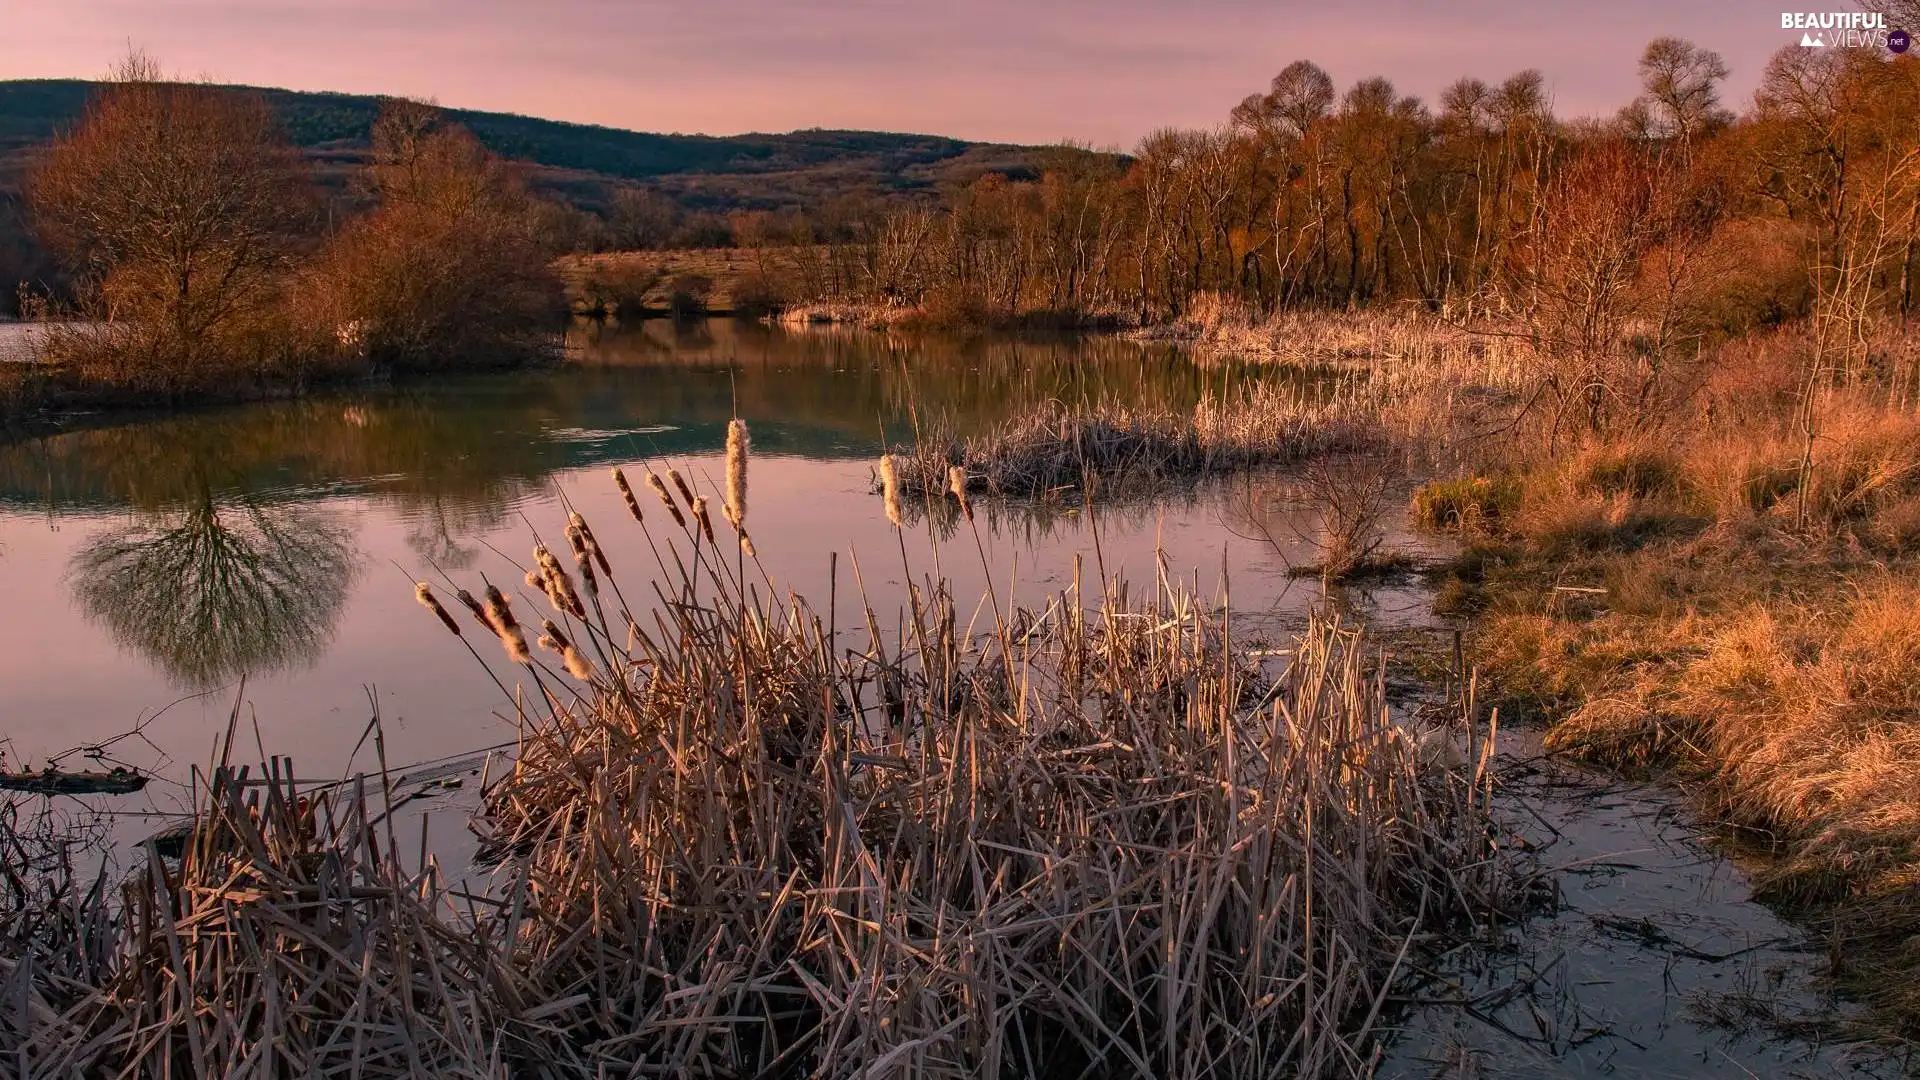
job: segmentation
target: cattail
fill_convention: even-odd
[[[592,556],[603,575],[612,577],[610,564],[583,516],[574,510],[570,515],[570,526],[578,530],[587,550]]]
[[[967,520],[971,522],[974,516],[970,501],[967,494],[967,474],[961,466],[951,466],[948,471],[949,489],[958,502]]]
[[[462,588],[456,590],[456,597],[479,624],[490,632],[495,632],[494,627],[480,602],[468,591]]]
[[[899,481],[895,456],[890,454],[881,456],[879,470],[882,482],[886,515],[895,528],[903,528],[903,512],[900,498]]]
[[[639,504],[631,487],[621,468],[615,467],[610,470],[617,487],[622,494],[631,515],[638,522],[643,522],[643,516]]]
[[[551,620],[543,620],[542,627],[543,632],[537,643],[542,647],[560,654],[565,668],[574,678],[584,682],[591,682],[593,675],[592,666]]]
[[[513,615],[508,600],[496,587],[489,585],[486,590],[487,600],[485,610],[488,623],[501,640],[509,657],[517,662],[530,664],[532,659],[524,634]]]
[[[743,531],[739,536],[741,550],[746,557],[757,559],[757,552],[750,536]]]
[[[708,502],[705,496],[698,496],[693,503],[694,515],[699,525],[702,534],[710,545],[715,543],[714,535],[708,511]]]
[[[671,515],[678,526],[684,528],[687,523],[683,514],[668,492],[664,484],[657,474],[650,471],[647,475],[647,484],[657,495]]]
[[[582,584],[588,594],[596,598],[599,594],[593,563],[586,550],[580,549],[575,552],[576,565],[581,575]]]
[[[529,570],[525,576],[525,582],[530,588],[545,591],[546,587],[542,574],[537,570]]]
[[[440,603],[427,582],[418,582],[416,586],[416,598],[419,603],[430,611],[456,636],[461,636],[462,632],[458,624]]]
[[[695,497],[686,481],[676,469],[669,468],[668,476],[690,509],[693,505]]]
[[[543,545],[536,545],[534,551],[535,557],[544,574],[544,581],[548,598],[556,610],[572,615],[577,618],[585,618],[585,608],[573,586],[571,578],[557,558]]]
[[[729,422],[727,440],[726,471],[727,480],[725,510],[728,519],[738,532],[743,530],[747,504],[747,469],[750,437],[746,423],[737,417]]]

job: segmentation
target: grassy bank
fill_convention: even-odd
[[[1440,585],[1441,607],[1475,617],[1474,652],[1516,713],[1529,712],[1551,726],[1549,746],[1617,768],[1654,773],[1681,781],[1739,849],[1764,856],[1756,873],[1760,890],[1829,935],[1833,976],[1877,1005],[1903,1035],[1920,1028],[1920,772],[1920,526],[1920,420],[1894,380],[1855,380],[1815,392],[1815,437],[1809,443],[1791,379],[1807,337],[1788,331],[1734,343],[1717,353],[1702,385],[1652,430],[1547,442],[1519,435],[1479,449],[1458,473],[1418,494],[1414,511],[1430,525],[1466,533],[1469,549]],[[1874,347],[1875,366],[1891,373],[1912,362],[1906,338],[1889,334]]]
[[[156,852],[123,891],[87,889],[57,855],[0,881],[0,970],[18,1007],[0,1010],[0,1050],[26,1074],[224,1075],[269,1060],[299,1076],[350,1068],[364,1076],[871,1074],[1027,1076],[1103,1071],[1177,1077],[1364,1074],[1395,979],[1448,927],[1482,921],[1511,900],[1514,866],[1489,846],[1485,760],[1451,768],[1387,718],[1376,654],[1353,632],[1316,622],[1278,663],[1247,658],[1228,619],[1173,591],[1125,600],[1119,582],[1068,590],[1039,611],[1009,610],[976,635],[941,582],[914,592],[906,626],[890,635],[856,593],[821,611],[781,594],[748,552],[744,439],[721,493],[683,489],[678,475],[618,480],[638,523],[574,521],[559,557],[537,546],[523,591],[468,593],[422,584],[422,631],[515,672],[527,729],[510,768],[486,782],[477,826],[499,867],[480,894],[457,886],[397,834],[377,779],[312,787],[283,761],[257,779],[222,762],[197,792],[197,821],[177,858]],[[659,601],[629,608],[620,593],[653,578]],[[17,827],[3,835],[23,853],[34,841]]]

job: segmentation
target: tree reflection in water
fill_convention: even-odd
[[[181,684],[200,690],[248,675],[312,662],[330,640],[356,568],[348,532],[312,508],[239,501],[222,506],[208,492],[184,509],[143,513],[134,523],[102,533],[74,555],[70,567],[71,585],[86,615],[107,628],[119,644],[141,652]]]

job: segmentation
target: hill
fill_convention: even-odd
[[[840,194],[899,195],[965,182],[985,173],[1032,174],[1044,149],[969,142],[932,135],[832,130],[722,136],[647,133],[492,112],[449,108],[448,118],[467,127],[497,153],[538,167],[537,183],[585,196],[594,184],[632,182],[664,193],[689,210],[774,209],[812,204]],[[366,146],[381,100],[376,96],[234,87],[261,95],[281,118],[291,140],[329,166],[349,165]],[[20,156],[77,118],[95,84],[84,80],[0,80],[0,159],[0,172],[17,171]]]
[[[930,194],[993,172],[1017,178],[1034,176],[1051,148],[978,143],[924,134],[814,129],[786,133],[721,136],[649,133],[485,111],[447,109],[447,117],[473,131],[491,150],[523,164],[535,189],[573,206],[578,213],[555,227],[563,242],[584,251],[613,247],[698,247],[728,243],[727,214],[737,210],[820,211],[847,197],[887,200]],[[16,282],[56,283],[59,273],[29,236],[17,195],[36,148],[78,118],[97,83],[81,80],[0,80],[0,317],[14,312]],[[229,88],[261,95],[278,115],[289,137],[312,161],[317,182],[350,212],[354,201],[346,181],[366,157],[381,100],[378,96],[237,86]],[[610,226],[621,191],[654,195],[640,203],[643,227]]]

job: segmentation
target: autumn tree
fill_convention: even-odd
[[[137,54],[125,61],[89,103],[75,126],[52,141],[28,181],[28,200],[39,234],[74,270],[86,309],[114,325],[93,360],[112,364],[116,376],[169,389],[220,370],[271,360],[257,323],[276,307],[289,262],[311,223],[309,190],[297,154],[286,143],[266,103],[253,95],[215,87],[161,81],[157,64]]]
[[[327,299],[334,330],[342,346],[372,362],[399,367],[428,368],[513,361],[550,348],[559,306],[549,246],[536,231],[537,205],[513,168],[493,155],[467,130],[447,123],[437,109],[419,102],[388,101],[372,131],[372,154],[363,181],[377,208],[347,224],[329,246],[314,274],[315,288]]]

